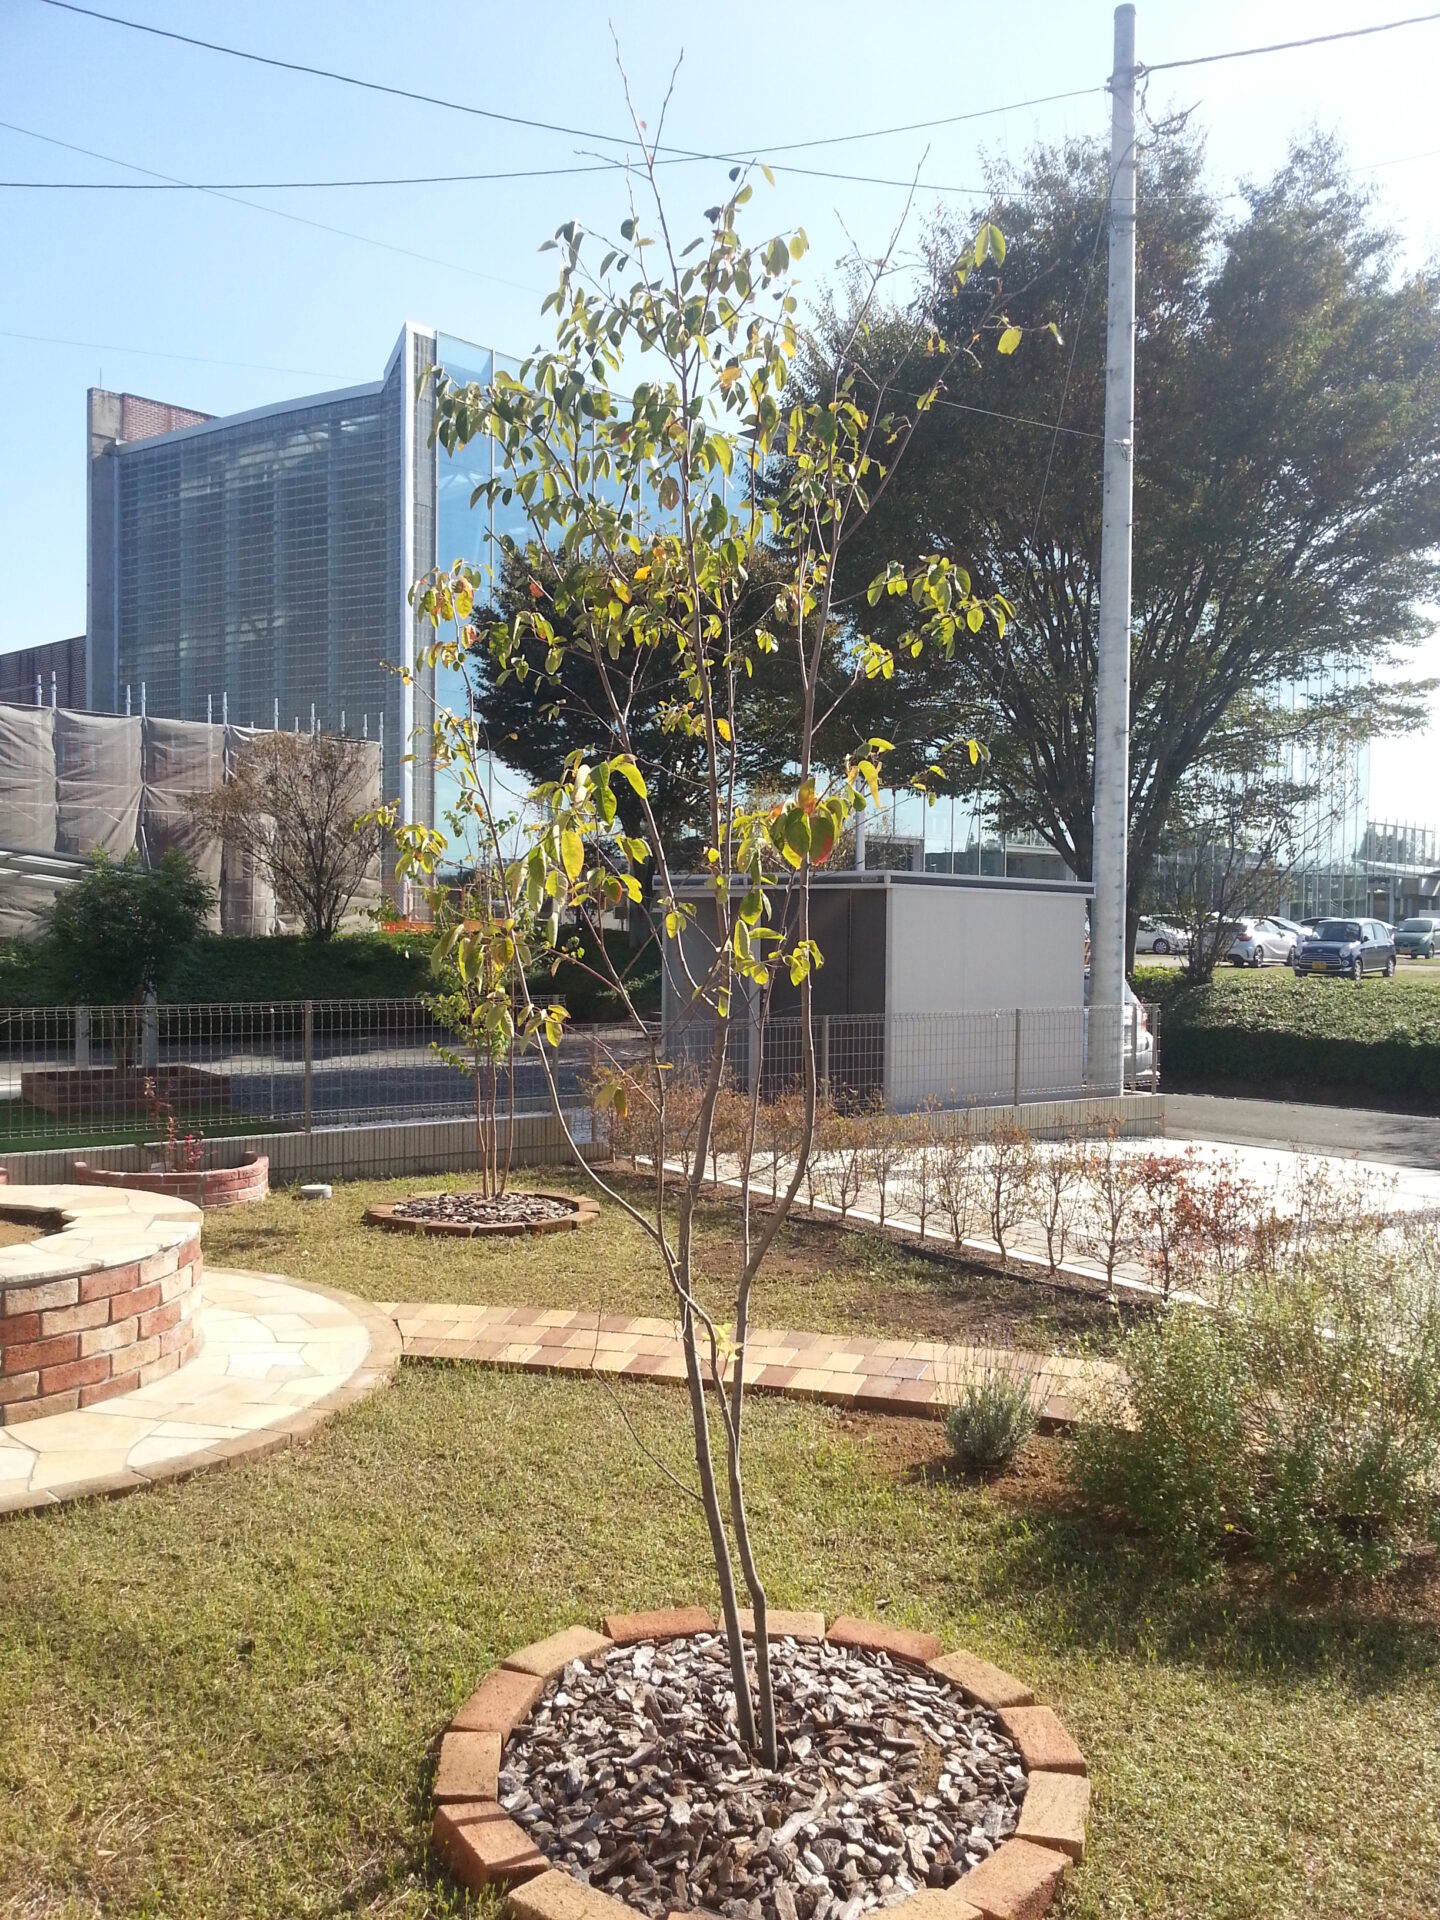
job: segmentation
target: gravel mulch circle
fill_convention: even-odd
[[[518,1189],[495,1197],[476,1192],[418,1194],[368,1207],[364,1217],[369,1225],[414,1233],[463,1236],[515,1236],[573,1229],[598,1219],[598,1205],[592,1200]]]
[[[499,1777],[499,1803],[554,1865],[661,1920],[669,1911],[701,1907],[732,1920],[853,1920],[870,1909],[897,1904],[924,1886],[948,1887],[1013,1833],[1027,1784],[1019,1753],[988,1709],[970,1706],[943,1678],[875,1653],[819,1642],[777,1641],[771,1649],[783,1772],[756,1766],[738,1741],[726,1642],[721,1634],[706,1634],[667,1643],[617,1647],[592,1665],[572,1664],[548,1689],[507,1741]]]

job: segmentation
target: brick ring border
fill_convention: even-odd
[[[592,1199],[535,1190],[533,1197],[550,1200],[571,1209],[566,1217],[525,1221],[476,1222],[409,1218],[397,1213],[396,1208],[405,1202],[381,1202],[367,1208],[363,1216],[364,1223],[384,1230],[436,1237],[481,1238],[518,1238],[545,1233],[574,1231],[599,1219],[599,1204]]]
[[[718,1631],[707,1609],[690,1608],[605,1616],[602,1633],[578,1624],[506,1656],[455,1714],[442,1737],[434,1785],[433,1843],[454,1879],[471,1890],[501,1885],[514,1920],[646,1920],[637,1909],[552,1867],[523,1829],[498,1806],[498,1776],[504,1743],[530,1712],[546,1686],[573,1662],[588,1662],[618,1646]],[[955,1686],[970,1703],[990,1709],[1019,1750],[1027,1777],[1016,1833],[946,1890],[923,1888],[880,1914],[914,1920],[1036,1920],[1049,1910],[1067,1866],[1083,1859],[1090,1797],[1087,1761],[1059,1718],[1023,1682],[967,1650],[944,1651],[938,1636],[843,1615],[825,1625],[823,1614],[770,1611],[767,1623],[772,1636],[808,1639],[874,1652],[929,1670]],[[751,1616],[741,1611],[742,1633],[754,1630]]]

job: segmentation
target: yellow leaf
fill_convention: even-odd
[[[722,740],[728,744],[731,740],[731,730],[727,720],[722,717],[718,717],[715,723],[717,732]]]
[[[564,828],[561,837],[561,851],[562,861],[568,878],[573,881],[578,878],[583,868],[584,856],[584,845],[580,834],[572,828]]]
[[[998,343],[998,352],[1003,355],[1013,354],[1020,344],[1023,336],[1020,328],[1010,325],[1005,328],[1001,334]]]

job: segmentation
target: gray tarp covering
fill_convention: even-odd
[[[119,860],[135,850],[150,864],[174,846],[186,852],[219,895],[215,923],[226,933],[267,935],[277,929],[274,889],[250,859],[197,827],[189,803],[227,778],[256,731],[160,718],[121,717],[0,703],[0,938],[38,935],[55,892],[83,870],[82,861],[97,849]],[[380,804],[381,757],[378,743],[365,743],[364,808]],[[351,906],[354,920],[380,902],[379,860]],[[61,857],[52,874],[4,857],[7,853]]]
[[[217,897],[211,923],[213,931],[222,930],[222,845],[217,836],[204,830],[193,816],[192,801],[221,785],[225,775],[225,729],[204,723],[147,717],[144,724],[142,834],[144,856],[153,864],[174,848],[186,853]]]
[[[56,764],[54,742],[54,712],[48,708],[0,705],[0,847],[21,851],[49,854],[56,850],[57,828]]]
[[[97,850],[116,860],[123,859],[136,845],[141,798],[141,718],[109,716],[60,709],[53,713],[57,809],[55,849],[63,854],[85,858]]]

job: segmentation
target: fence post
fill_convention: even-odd
[[[147,992],[144,1000],[142,1034],[142,1066],[147,1071],[156,1071],[159,1065],[159,1038],[157,1001],[154,992]]]
[[[313,1118],[313,1063],[314,1041],[314,1002],[307,998],[303,1004],[303,1034],[304,1056],[303,1085],[303,1130],[307,1133],[312,1132]]]
[[[1131,1066],[1131,1083],[1134,1091],[1139,1092],[1139,1070],[1138,1039],[1140,1006],[1138,1000],[1131,1003],[1130,1014],[1131,1031],[1129,1055]],[[1124,1089],[1122,1075],[1122,1094]]]
[[[1017,1111],[1021,1103],[1021,1058],[1022,1010],[1016,1007],[1014,1019],[1014,1053],[1013,1104]]]
[[[89,1068],[91,1064],[91,1009],[87,1006],[77,1006],[74,1010],[74,1063],[77,1068]]]
[[[830,1015],[820,1015],[820,1071],[819,1075],[821,1099],[826,1104],[830,1104]]]

